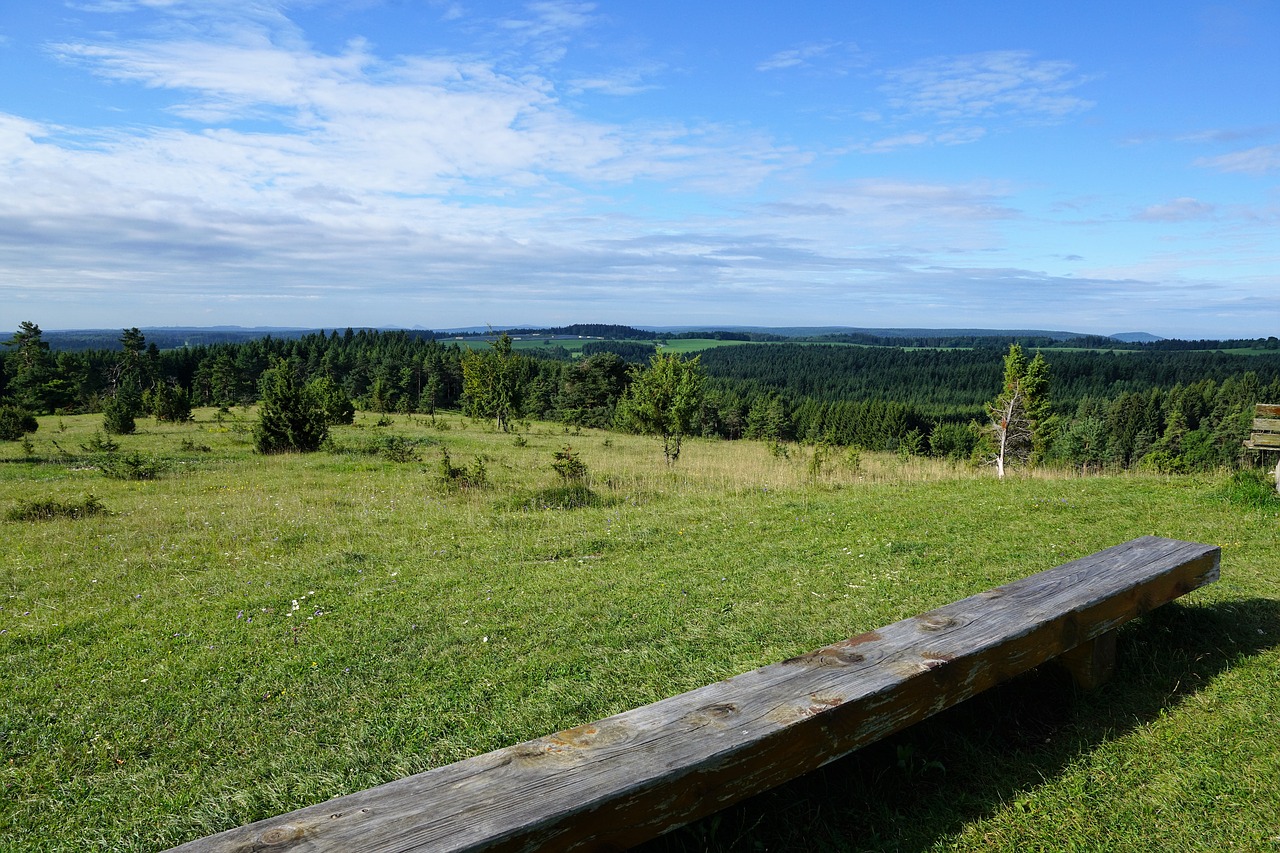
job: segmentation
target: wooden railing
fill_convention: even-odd
[[[1144,537],[809,653],[617,715],[184,844],[173,850],[188,853],[295,851],[314,853],[404,853],[415,851],[621,850],[826,764],[1049,660],[1059,658],[1083,686],[1092,687],[1107,678],[1114,660],[1116,628],[1131,619],[1218,578],[1220,554],[1218,547],[1152,537]]]

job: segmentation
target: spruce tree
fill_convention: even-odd
[[[261,398],[259,408],[259,419],[254,429],[255,447],[261,453],[296,452],[310,452],[319,449],[328,436],[329,421],[323,400],[319,400],[312,389],[299,383],[290,364],[281,359],[276,365],[263,373],[261,384]]]

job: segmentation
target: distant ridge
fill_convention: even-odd
[[[1168,339],[1145,332],[1124,332],[1110,335],[1110,337],[1116,340],[1129,343],[1146,343]]]
[[[1093,336],[1086,333],[1063,331],[1017,329],[913,328],[877,328],[841,326],[781,327],[719,325],[692,325],[688,326],[643,326],[639,327],[658,332],[679,333],[698,331],[725,331],[770,334],[788,337],[805,337],[846,334],[857,334],[888,338],[956,337],[1044,338],[1063,340]],[[1150,336],[1150,340],[1157,340],[1156,336]]]
[[[617,340],[646,340],[667,335],[718,337],[776,341],[791,338],[851,338],[878,339],[867,342],[895,346],[903,341],[933,339],[977,339],[992,338],[1067,342],[1079,339],[1086,346],[1104,345],[1107,340],[1131,344],[1154,343],[1168,339],[1146,332],[1125,332],[1108,336],[1060,330],[951,328],[937,329],[902,327],[798,326],[775,327],[751,325],[715,324],[658,326],[583,323],[556,327],[539,327],[532,324],[454,327],[434,330],[422,328],[355,326],[354,331],[404,332],[416,336],[484,336],[505,331],[515,334],[542,334],[558,337],[587,337]],[[342,331],[346,327],[216,326],[161,326],[140,328],[147,341],[163,349],[202,345],[238,343],[268,336],[291,339],[322,332]],[[45,339],[53,348],[62,350],[119,349],[122,329],[81,329],[77,330],[44,330]]]

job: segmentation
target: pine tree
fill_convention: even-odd
[[[1010,465],[1031,463],[1046,449],[1050,410],[1049,395],[1049,368],[1040,352],[1028,363],[1020,344],[1011,344],[1005,360],[1003,392],[987,406],[990,423],[990,437],[992,444],[989,453],[992,463],[996,466],[998,477],[1003,479]]]
[[[265,371],[262,375],[259,420],[254,429],[255,447],[261,453],[294,452],[308,452],[318,450],[328,436],[329,421],[323,400],[319,399],[312,389],[299,383],[290,364],[281,359],[276,366]]]

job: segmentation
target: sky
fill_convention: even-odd
[[[1190,339],[1280,335],[1280,4],[1271,0],[1059,0],[719,2],[537,0],[5,0],[0,10],[0,334],[26,320],[48,329],[234,325],[322,328],[623,324],[1045,329],[1107,334],[1136,331]]]

